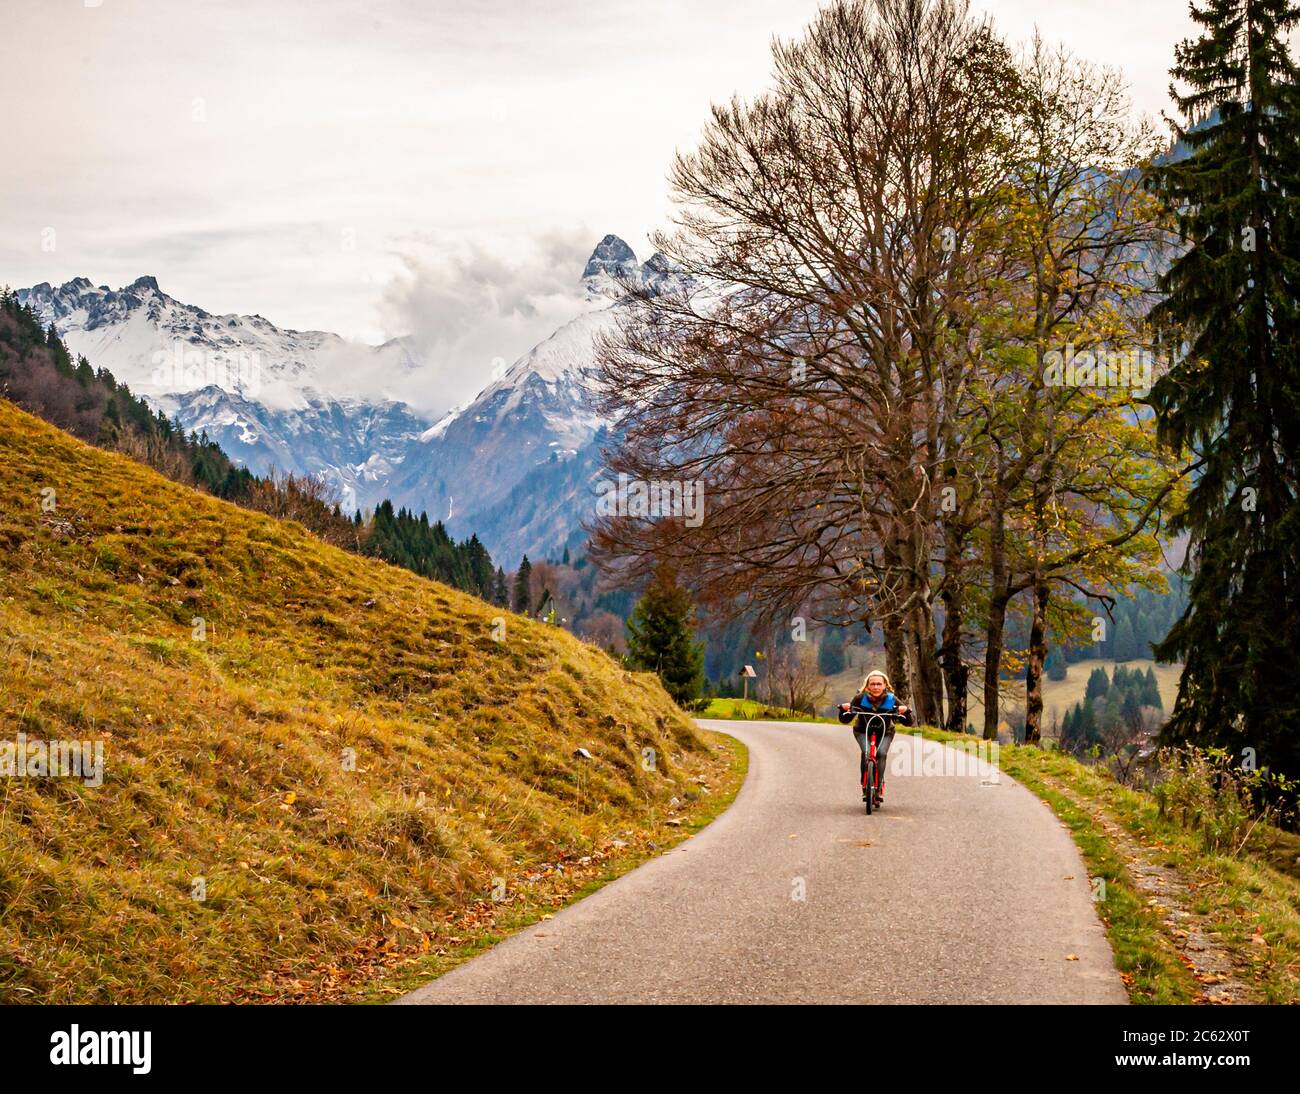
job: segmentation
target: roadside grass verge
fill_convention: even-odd
[[[1207,853],[1199,834],[1162,815],[1154,795],[1120,785],[1106,769],[1086,765],[1066,754],[1029,746],[1002,746],[999,751],[1000,769],[1045,800],[1071,832],[1092,878],[1098,913],[1112,944],[1117,965],[1133,1003],[1295,1003],[1300,1000],[1300,878],[1275,866],[1295,841],[1262,825],[1236,854]],[[977,738],[926,728],[922,735],[945,744],[968,744]]]
[[[425,956],[404,958],[395,974],[376,984],[360,1001],[380,1004],[427,984],[523,930],[546,923],[558,911],[581,900],[704,829],[732,804],[745,779],[749,756],[744,744],[729,735],[701,730],[710,746],[727,759],[728,766],[719,769],[717,784],[690,796],[679,814],[651,818],[645,827],[621,831],[619,839],[608,841],[593,855],[563,863],[547,864],[532,874],[521,874],[505,887],[502,899],[480,901],[457,917],[449,918],[444,943]]]
[[[815,722],[834,723],[835,719],[799,712],[753,700],[722,698],[715,697],[701,710],[693,712],[695,718],[718,720],[750,720]]]

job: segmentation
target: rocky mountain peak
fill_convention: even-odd
[[[637,267],[636,255],[625,241],[613,234],[607,234],[596,247],[589,258],[582,275],[584,280],[598,276],[602,273],[613,277],[635,271]]]

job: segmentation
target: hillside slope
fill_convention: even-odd
[[[493,639],[498,609],[403,570],[328,547],[295,525],[254,514],[177,485],[126,458],[92,448],[0,401],[0,749],[42,739],[103,742],[104,782],[36,773],[0,775],[0,1001],[111,1002],[346,997],[370,985],[403,955],[441,950],[452,918],[504,894],[509,902],[545,865],[604,853],[617,836],[637,847],[675,811],[724,774],[731,758],[708,748],[652,678],[631,674],[561,630],[506,614],[503,641]]]

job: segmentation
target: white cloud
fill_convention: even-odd
[[[386,285],[380,305],[384,328],[405,338],[428,366],[402,379],[399,396],[428,411],[466,402],[492,381],[494,367],[506,367],[564,323],[595,304],[588,302],[580,280],[585,261],[601,235],[581,228],[565,234],[546,233],[529,242],[520,252],[504,256],[467,242],[438,249],[427,245],[403,256],[404,270]]]
[[[815,13],[819,0],[545,0],[276,0],[213,0],[202,5],[109,0],[94,9],[75,4],[9,4],[0,41],[0,97],[6,104],[6,146],[18,150],[0,174],[0,282],[17,286],[82,277],[116,286],[152,273],[168,293],[213,312],[259,313],[283,327],[328,330],[374,343],[410,333],[435,357],[429,376],[391,378],[396,389],[412,388],[421,406],[436,402],[429,386],[466,398],[499,357],[511,360],[569,316],[561,311],[584,256],[604,232],[618,232],[645,258],[647,236],[668,214],[665,175],[675,150],[695,142],[713,101],[761,92],[770,78],[770,38],[795,36]],[[1118,65],[1131,79],[1138,109],[1159,112],[1175,43],[1189,32],[1185,0],[1057,0],[988,0],[978,4],[1012,38],[1023,39],[1037,26],[1092,61]],[[556,225],[586,225],[591,231],[553,234]],[[56,249],[43,247],[48,227],[56,232]]]

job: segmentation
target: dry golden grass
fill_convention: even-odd
[[[512,901],[538,866],[644,849],[674,811],[705,804],[701,783],[725,784],[735,757],[705,743],[652,677],[626,673],[602,653],[561,631],[501,611],[403,570],[330,548],[301,530],[177,486],[140,465],[82,444],[0,399],[0,744],[18,737],[103,741],[107,772],[98,789],[73,778],[0,776],[0,1002],[218,1001],[245,998],[344,998],[375,990],[407,955],[447,952],[447,925],[471,922],[502,888]],[[42,489],[55,490],[55,511],[42,511]],[[205,620],[206,641],[191,636],[195,616]],[[193,899],[195,878],[204,878],[206,900]],[[503,641],[494,640],[494,619],[505,616]]]

